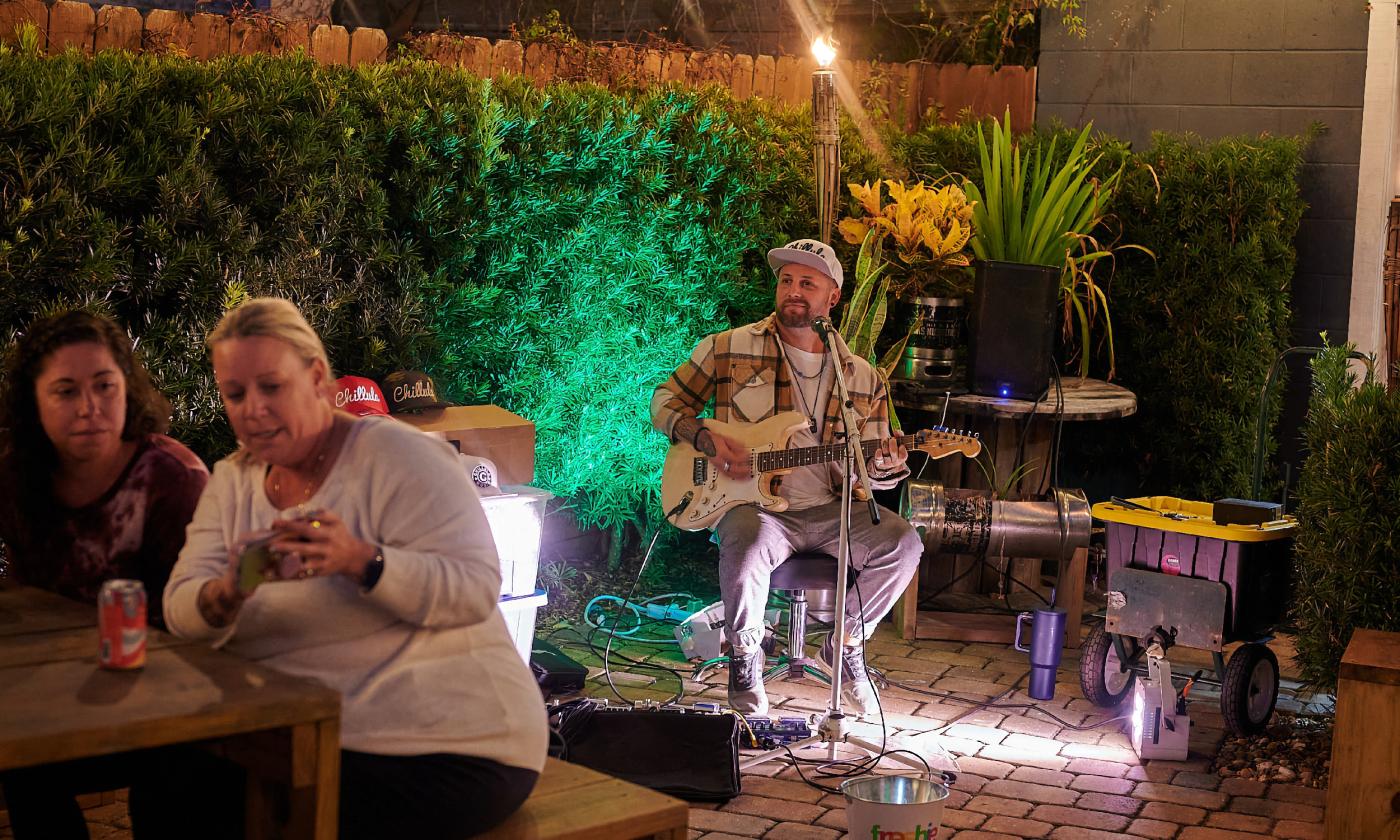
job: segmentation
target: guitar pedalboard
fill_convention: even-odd
[[[788,744],[811,737],[814,733],[811,720],[806,717],[783,716],[775,719],[767,716],[746,716],[745,720],[755,736],[765,748],[782,744]]]

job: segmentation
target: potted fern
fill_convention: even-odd
[[[1056,137],[1047,149],[1037,145],[1029,152],[1011,138],[1009,111],[1001,122],[992,120],[990,143],[981,124],[977,128],[982,182],[965,180],[963,187],[973,204],[973,224],[978,234],[971,244],[975,257],[974,303],[970,317],[970,385],[975,393],[1032,400],[1042,395],[1050,382],[1056,303],[1062,304],[1066,325],[1079,327],[1079,375],[1088,375],[1092,328],[1097,321],[1103,322],[1111,369],[1113,364],[1112,329],[1105,290],[1094,281],[1092,268],[1117,248],[1102,248],[1092,234],[1102,221],[1123,173],[1122,166],[1102,181],[1091,175],[1103,154],[1091,154],[1088,142],[1091,126],[1082,129],[1061,161]]]

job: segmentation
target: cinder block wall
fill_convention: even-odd
[[[1316,345],[1322,329],[1337,343],[1347,331],[1368,23],[1362,0],[1085,0],[1080,7],[1089,31],[1083,40],[1067,35],[1053,11],[1045,12],[1041,26],[1042,52],[1038,70],[1037,122],[1059,119],[1074,127],[1092,120],[1096,127],[1146,148],[1153,131],[1194,132],[1208,139],[1239,134],[1301,134],[1316,120],[1329,128],[1307,152],[1301,187],[1308,206],[1297,237],[1298,265],[1292,286],[1293,344]],[[1285,412],[1279,431],[1280,461],[1291,463],[1295,484],[1301,455],[1297,433],[1306,407],[1308,374],[1301,360],[1291,365]]]

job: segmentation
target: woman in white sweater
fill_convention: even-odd
[[[169,629],[182,637],[209,639],[226,651],[289,674],[319,681],[342,693],[340,837],[462,838],[484,831],[508,817],[527,797],[544,765],[548,727],[538,688],[514,647],[497,606],[501,583],[498,557],[476,491],[449,445],[389,418],[357,418],[334,409],[330,399],[333,377],[321,340],[289,301],[265,298],[250,301],[228,313],[208,338],[219,391],[241,449],[216,465],[165,591],[165,616]],[[262,583],[249,592],[240,589],[235,550],[251,532],[276,530],[272,551],[300,560],[298,580]]]

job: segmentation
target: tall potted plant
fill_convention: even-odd
[[[973,202],[973,224],[979,235],[971,242],[976,258],[974,304],[969,321],[971,332],[970,381],[974,393],[1029,399],[1042,395],[1049,383],[1057,299],[1062,303],[1066,326],[1078,326],[1080,376],[1088,374],[1093,325],[1102,320],[1112,369],[1112,328],[1106,294],[1093,278],[1092,267],[1116,249],[1101,247],[1092,234],[1102,221],[1123,173],[1122,167],[1101,181],[1091,174],[1103,154],[1091,155],[1088,144],[1091,125],[1081,130],[1062,161],[1057,154],[1058,138],[1052,139],[1047,150],[1038,145],[1027,153],[1011,136],[1008,110],[1002,122],[992,121],[990,143],[982,126],[977,126],[982,183],[965,180],[964,189]]]

